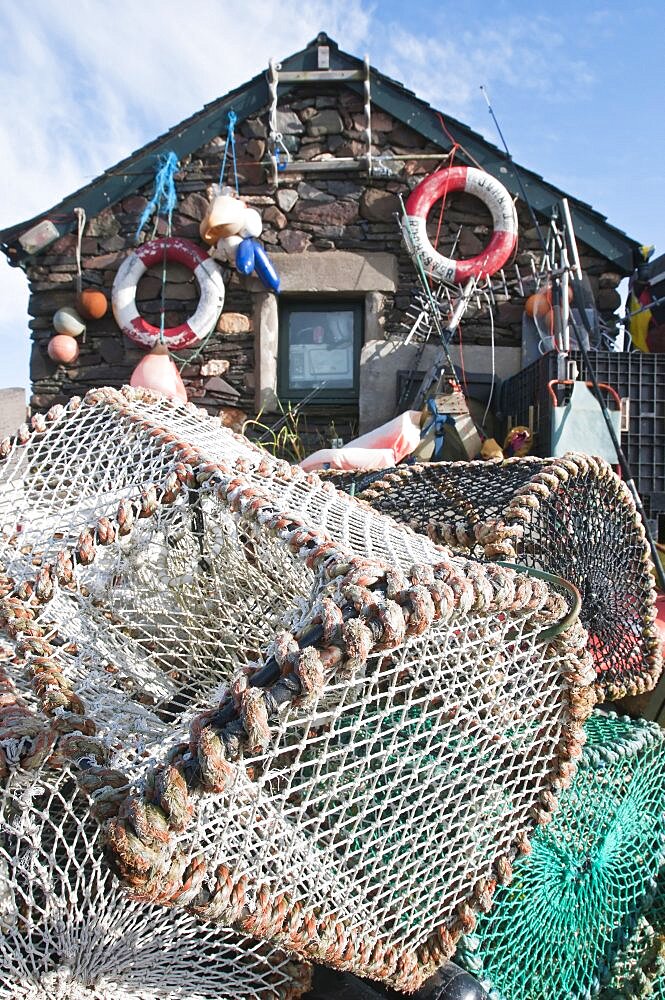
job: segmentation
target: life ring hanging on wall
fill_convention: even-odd
[[[176,237],[170,237],[151,241],[136,249],[122,262],[114,281],[112,291],[112,307],[116,322],[126,336],[141,346],[151,348],[160,340],[160,330],[140,316],[136,303],[137,284],[148,268],[164,261],[178,263],[192,270],[199,286],[200,298],[196,311],[185,323],[164,330],[164,340],[170,349],[177,350],[188,348],[200,341],[213,329],[222,311],[225,295],[225,288],[221,272],[217,264],[201,249],[191,241]]]
[[[472,167],[458,166],[434,172],[419,183],[410,194],[405,205],[406,218],[403,223],[407,247],[412,255],[420,258],[428,276],[443,282],[462,284],[472,277],[481,278],[489,277],[505,265],[514,251],[517,243],[518,222],[515,207],[507,189],[491,174]],[[476,257],[458,261],[444,256],[433,247],[427,234],[426,224],[429,211],[438,200],[453,191],[463,191],[480,199],[492,214],[493,234],[487,247]]]

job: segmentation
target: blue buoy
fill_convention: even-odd
[[[241,274],[246,275],[252,274],[255,268],[255,246],[254,241],[250,238],[246,238],[237,246],[235,264],[236,268]]]
[[[280,279],[269,257],[260,243],[254,240],[254,264],[256,273],[266,287],[271,291],[279,294],[280,286]]]

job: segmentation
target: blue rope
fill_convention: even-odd
[[[455,423],[451,415],[439,413],[436,403],[434,398],[430,397],[427,401],[427,407],[431,413],[431,418],[427,424],[422,428],[421,437],[425,437],[431,428],[433,428],[435,440],[432,460],[438,460],[442,450],[444,442],[446,425]]]
[[[235,134],[235,128],[237,121],[237,116],[233,110],[230,110],[228,116],[227,137],[225,145],[221,168],[219,178],[219,185],[222,186],[226,169],[228,150],[231,149],[235,188],[237,194],[239,191],[237,168]]]
[[[134,239],[138,241],[141,231],[153,214],[166,214],[170,231],[173,211],[177,203],[177,198],[174,177],[179,168],[179,164],[176,154],[172,152],[160,155],[158,162],[158,168],[155,178],[155,186],[152,198],[142,213]]]

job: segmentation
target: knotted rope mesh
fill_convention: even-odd
[[[620,987],[637,963],[626,951],[644,911],[651,904],[665,844],[665,745],[663,732],[656,724],[595,712],[586,724],[587,740],[574,782],[562,795],[553,821],[533,837],[531,854],[514,867],[512,885],[498,890],[493,911],[480,919],[474,934],[467,937],[460,951],[461,960],[485,983],[492,1000],[587,1000],[612,982],[613,966],[623,963],[614,985]]]
[[[642,522],[629,490],[604,460],[571,453],[563,458],[537,459],[513,459],[502,462],[464,462],[403,466],[373,476],[366,473],[328,473],[323,476],[347,491],[355,483],[357,495],[382,512],[462,554],[482,559],[512,561],[541,568],[570,581],[580,590],[582,601],[581,620],[590,633],[590,650],[596,663],[598,697],[614,699],[647,691],[655,687],[662,668],[661,645],[655,623],[655,591],[651,557]]]
[[[301,996],[307,987],[307,970],[270,947],[215,926],[202,924],[188,913],[128,901],[102,859],[101,832],[79,790],[72,766],[66,763],[58,770],[43,767],[31,772],[16,772],[0,791],[0,999],[5,1000],[153,1000],[218,1000],[263,1000]]]
[[[462,559],[299,470],[271,459],[194,408],[167,403],[145,392],[100,390],[21,431],[17,444],[0,444],[0,529],[2,533],[2,616],[11,648],[6,676],[17,692],[6,702],[0,770],[26,769],[61,755],[104,827],[107,856],[135,900],[177,908],[299,954],[412,990],[452,953],[462,931],[473,929],[476,911],[489,909],[495,885],[510,881],[514,854],[526,851],[533,827],[548,820],[581,752],[584,721],[592,708],[594,673],[570,589],[504,568]],[[50,723],[35,728],[15,699],[42,711]]]

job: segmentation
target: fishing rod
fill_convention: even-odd
[[[488,106],[488,110],[492,119],[504,148],[507,158],[511,162],[521,195],[528,209],[532,221],[536,229],[540,244],[544,252],[547,252],[546,243],[542,233],[534,210],[532,206],[523,183],[520,172],[512,157],[496,116],[490,101],[488,93],[484,85],[480,85],[480,89]]]

